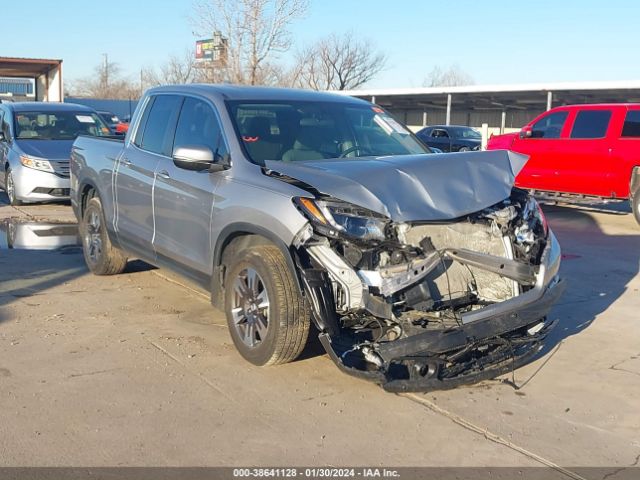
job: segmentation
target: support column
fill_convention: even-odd
[[[546,109],[547,111],[551,109],[552,107],[553,96],[553,92],[552,91],[548,91],[547,94],[547,105]]]
[[[501,120],[500,134],[504,134],[504,132],[506,124],[506,111],[502,111]]]
[[[371,96],[371,103],[375,104],[376,102],[376,98],[375,96]]]
[[[451,113],[452,96],[451,94],[447,94],[447,101],[446,120],[446,125],[450,125]]]
[[[423,110],[422,121],[422,126],[425,127],[427,126],[427,111],[425,110]]]
[[[481,127],[481,150],[486,150],[488,139],[489,134],[488,133],[488,125],[487,123],[483,123]]]

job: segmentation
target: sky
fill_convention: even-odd
[[[513,1],[508,0],[310,0],[310,7],[304,18],[296,20],[290,27],[293,40],[292,51],[279,55],[283,63],[291,62],[293,51],[331,33],[353,32],[360,38],[367,39],[388,57],[386,67],[367,87],[376,88],[420,87],[434,66],[447,67],[455,64],[472,76],[477,85],[575,81],[640,80],[640,34],[640,3],[632,0],[554,0]],[[3,38],[0,55],[7,56],[63,59],[64,77],[67,81],[90,75],[105,54],[133,79],[138,78],[141,67],[161,65],[171,54],[180,54],[193,47],[196,39],[190,17],[193,13],[192,0],[139,0],[100,2],[73,0],[0,0],[3,5],[0,24]]]

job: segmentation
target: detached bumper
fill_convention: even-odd
[[[349,342],[342,338],[321,334],[320,339],[327,352],[341,370],[348,374],[373,381],[382,385],[384,389],[395,392],[424,391],[453,388],[463,384],[473,383],[495,377],[525,364],[543,347],[542,342],[555,323],[546,316],[565,290],[565,282],[558,278],[560,259],[560,247],[551,232],[548,243],[543,254],[534,287],[522,294],[509,300],[463,314],[461,325],[450,329],[435,329],[396,340],[371,345],[371,350],[378,362],[378,367],[373,363],[354,360],[350,354]]]

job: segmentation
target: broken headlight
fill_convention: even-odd
[[[545,239],[548,235],[548,224],[544,213],[539,203],[531,195],[528,199],[523,211],[523,217],[528,222],[530,227],[535,229],[537,228],[541,228]]]
[[[537,258],[543,247],[544,242],[548,235],[549,230],[546,218],[538,202],[532,197],[528,197],[521,211],[521,216],[513,231],[514,237],[514,244],[517,250],[527,256],[533,253],[535,258]],[[533,247],[538,245],[538,249]]]
[[[377,240],[385,240],[385,229],[388,221],[386,217],[358,206],[336,200],[319,200],[302,197],[298,197],[293,200],[307,217],[321,233],[332,236],[337,236],[341,234],[357,239],[366,241]]]

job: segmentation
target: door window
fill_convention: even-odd
[[[605,138],[611,116],[611,111],[607,110],[584,110],[578,112],[571,133],[570,138],[584,139]]]
[[[180,109],[182,98],[174,95],[158,95],[151,106],[141,139],[140,148],[158,154],[166,156],[171,156],[173,139],[177,119]]]
[[[189,145],[194,146],[205,146],[211,149],[214,154],[214,158],[221,157],[228,153],[228,150],[222,134],[222,130],[216,114],[210,105],[204,101],[195,98],[187,97],[184,101],[177,125],[173,149],[180,147]]]
[[[448,133],[444,130],[433,130],[432,135],[433,137],[438,138],[447,138],[449,137]]]
[[[11,127],[11,121],[10,123],[11,114],[5,111],[1,126],[2,131],[4,134],[7,141],[11,140],[12,136]]]
[[[133,142],[135,145],[141,148],[143,135],[147,120],[149,116],[149,113],[156,97],[150,97],[145,106],[134,137]]]
[[[544,138],[548,139],[559,138],[568,114],[568,111],[559,111],[547,115],[536,122],[532,127],[532,133],[531,138]]]
[[[640,110],[629,110],[626,115],[622,132],[621,137],[640,137]]]

